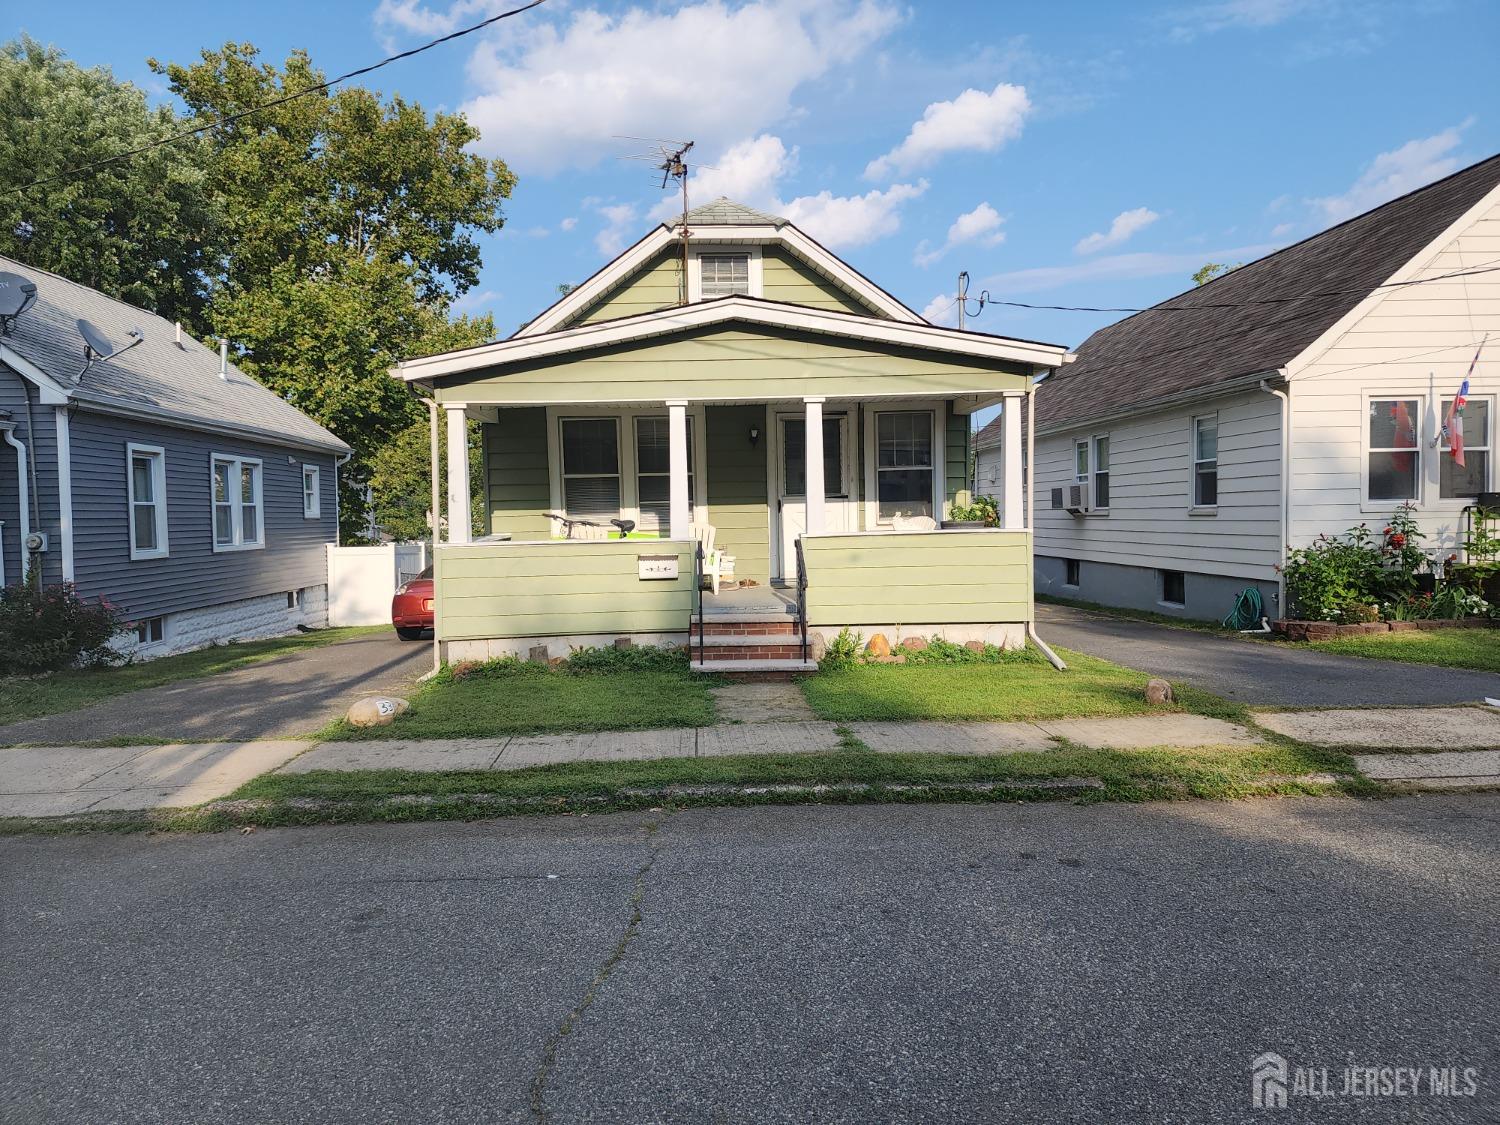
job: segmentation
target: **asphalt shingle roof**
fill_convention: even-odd
[[[1093,333],[1077,350],[1077,360],[1050,377],[1036,396],[1038,430],[1053,429],[1125,412],[1136,406],[1273,371],[1292,359],[1500,183],[1499,154],[1159,304]],[[1185,312],[1160,312],[1208,304],[1268,301],[1307,294],[1330,294],[1291,302]],[[981,441],[997,439],[997,433],[981,433]]]
[[[0,271],[18,274],[37,285],[37,301],[16,320],[2,342],[85,403],[94,402],[191,428],[196,423],[237,430],[272,443],[347,452],[348,445],[231,363],[228,380],[219,378],[219,354],[184,332],[181,346],[176,345],[174,323],[62,277],[0,256]],[[141,328],[145,341],[110,361],[96,362],[74,383],[84,364],[84,346],[75,321],[87,319],[118,348],[130,342],[128,331]]]
[[[720,195],[718,199],[690,210],[687,216],[689,223],[695,225],[766,225],[781,226],[787,223],[786,219],[753,209]]]

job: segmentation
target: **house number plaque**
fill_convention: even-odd
[[[638,576],[640,580],[672,580],[678,577],[678,555],[638,555]]]

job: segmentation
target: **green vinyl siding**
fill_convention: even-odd
[[[764,249],[762,260],[763,286],[762,296],[768,300],[884,318],[885,314],[867,305],[820,274],[810,266],[784,249],[769,246]]]
[[[1031,535],[1018,532],[978,531],[819,536],[803,539],[808,578],[807,601],[809,626],[833,627],[879,624],[987,624],[1029,621],[1032,617],[1030,570]]]
[[[716,530],[716,547],[736,557],[736,578],[752,578],[765,584],[770,581],[770,549],[767,477],[767,442],[766,409],[762,406],[710,406],[706,408],[707,501],[711,520]],[[752,427],[760,431],[759,441],[752,446],[748,436]]]
[[[436,633],[441,641],[652,632],[686,633],[693,608],[693,543],[689,541],[559,541],[440,546],[436,552]],[[638,575],[639,555],[677,554],[678,578],[669,580],[641,580]]]
[[[638,271],[562,326],[571,327],[646,313],[679,304],[681,300],[681,254],[679,248],[671,248],[660,253],[643,265]]]
[[[544,538],[551,535],[551,525],[545,514],[551,508],[548,469],[546,410],[537,408],[499,410],[499,423],[483,425],[486,509],[491,533],[507,532],[517,539]]]
[[[808,395],[849,398],[987,393],[1026,388],[1030,370],[1018,364],[957,356],[905,346],[825,337],[789,329],[748,327],[704,328],[669,337],[620,344],[570,356],[542,359],[445,379],[436,391],[440,400],[477,404],[656,402],[671,398],[704,399],[796,400]]]
[[[955,503],[957,492],[968,488],[970,421],[969,416],[953,413],[951,401],[947,406],[946,416],[947,422],[945,436],[945,498],[948,505]]]

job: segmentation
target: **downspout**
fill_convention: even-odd
[[[1289,390],[1282,390],[1271,387],[1267,378],[1259,382],[1259,389],[1278,398],[1281,402],[1280,488],[1281,496],[1279,523],[1279,548],[1280,562],[1277,567],[1278,577],[1277,606],[1278,616],[1285,617],[1289,611],[1286,601],[1286,582],[1285,575],[1286,553],[1288,549],[1290,486],[1289,473],[1292,423]],[[1285,385],[1285,372],[1283,368],[1279,373]]]
[[[1026,430],[1026,471],[1025,478],[1026,500],[1026,525],[1029,539],[1030,555],[1028,565],[1028,575],[1031,585],[1029,595],[1033,608],[1031,616],[1026,625],[1026,635],[1050,663],[1059,671],[1067,671],[1067,666],[1039,636],[1035,627],[1035,602],[1034,579],[1035,537],[1034,515],[1035,419],[1034,402],[1039,383],[1033,381],[1029,386],[1026,399],[1026,414],[1023,420]]]
[[[31,532],[28,499],[27,447],[15,435],[13,422],[3,421],[0,425],[0,429],[5,441],[15,449],[18,473],[18,513],[20,525],[20,536],[18,542],[18,557],[21,564],[23,580],[27,577],[28,563],[25,543]],[[1,550],[4,543],[0,543]]]
[[[352,458],[352,452],[341,455],[335,455],[333,463],[334,469],[334,506],[335,528],[335,545],[341,545],[341,534],[339,488],[339,468],[348,463]]]
[[[39,478],[37,472],[35,448],[36,442],[36,434],[29,382],[22,379],[22,388],[27,424],[28,437],[26,442],[30,476],[31,528],[40,531],[42,524],[39,508]]]

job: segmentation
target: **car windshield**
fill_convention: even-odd
[[[434,572],[434,567],[430,565],[418,574],[418,579],[432,579]]]

